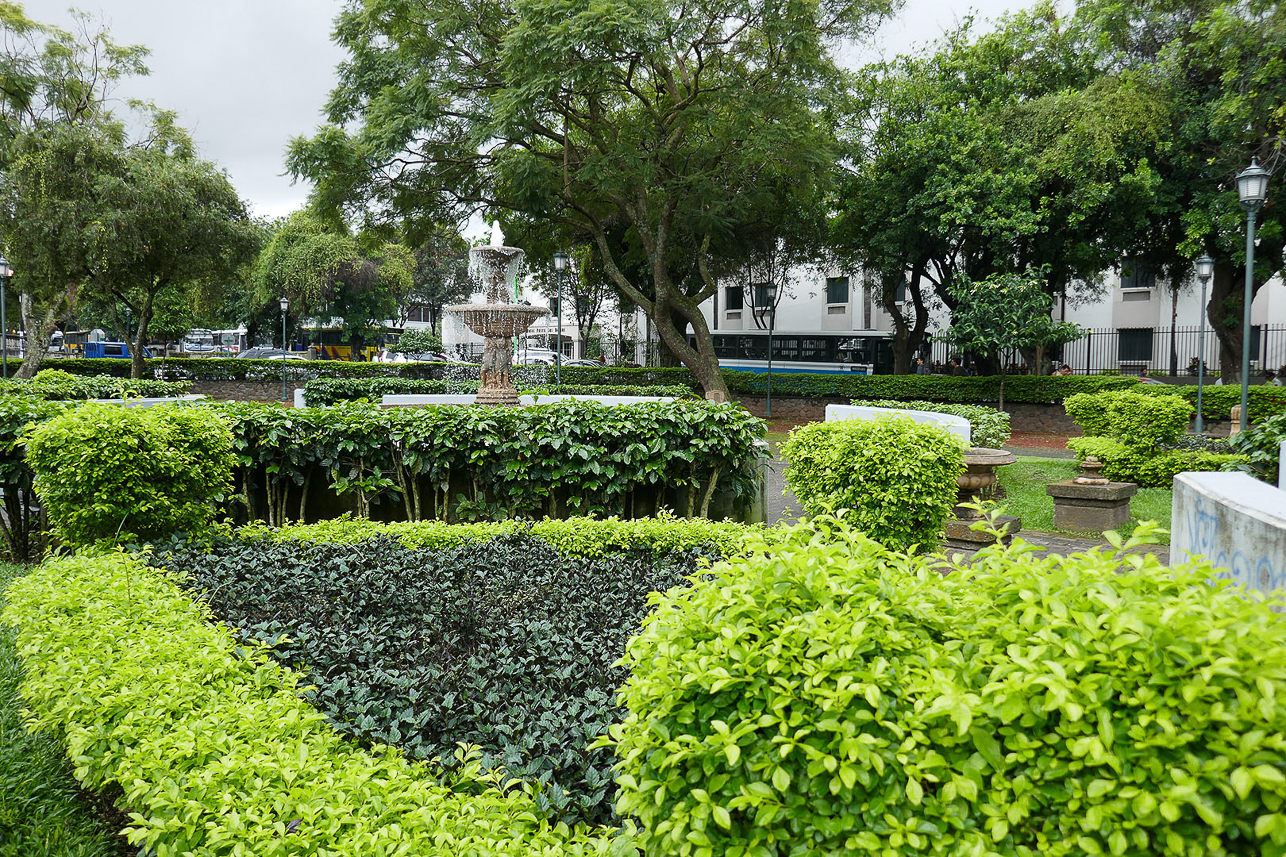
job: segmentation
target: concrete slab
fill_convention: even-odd
[[[880,408],[863,406],[828,404],[825,409],[825,421],[829,422],[849,419],[872,420],[885,416],[894,415],[907,417],[916,422],[935,425],[960,438],[971,445],[971,424],[964,418],[948,414],[926,411]]]
[[[1220,570],[1220,577],[1234,580],[1249,588],[1268,591],[1286,587],[1286,491],[1241,473],[1183,473],[1175,476],[1172,512],[1172,559],[1177,564],[1195,556],[1204,557]]]

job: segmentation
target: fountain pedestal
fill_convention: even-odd
[[[544,308],[512,303],[511,284],[515,282],[524,254],[520,248],[503,246],[503,237],[497,224],[493,230],[491,244],[470,249],[470,274],[481,281],[486,300],[483,304],[445,306],[444,310],[458,317],[471,330],[484,338],[485,344],[481,367],[480,389],[475,404],[517,406],[520,401],[512,380],[512,363],[511,340],[525,333],[536,319],[548,313]]]
[[[1138,491],[1137,484],[1113,482],[1099,475],[1102,464],[1094,457],[1087,457],[1082,464],[1082,473],[1073,479],[1046,485],[1046,492],[1054,501],[1054,527],[1064,530],[1102,532],[1115,529],[1130,521],[1131,499]]]
[[[1007,451],[987,448],[970,448],[965,455],[966,471],[957,478],[958,493],[954,519],[950,519],[945,523],[946,543],[949,547],[965,550],[977,550],[996,542],[996,537],[989,531],[972,529],[973,525],[984,517],[976,511],[963,507],[965,503],[990,499],[994,493],[997,477],[996,468],[1017,462],[1016,457]],[[993,521],[997,528],[1006,527],[1005,544],[1022,527],[1021,519],[1015,516],[1001,515]]]

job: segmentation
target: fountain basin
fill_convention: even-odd
[[[526,305],[504,304],[473,304],[444,306],[445,311],[457,316],[466,326],[479,335],[488,338],[503,338],[521,336],[536,319],[549,313],[545,308]]]

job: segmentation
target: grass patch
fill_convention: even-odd
[[[96,813],[77,785],[61,744],[47,735],[32,735],[22,726],[18,688],[24,672],[15,647],[15,628],[0,624],[0,857],[117,857],[133,853]],[[4,589],[25,570],[15,565],[0,564],[0,606],[4,598]]]
[[[1027,530],[1095,536],[1099,534],[1055,529],[1053,523],[1053,500],[1044,491],[1048,483],[1070,479],[1078,473],[1078,466],[1075,460],[1056,459],[1030,456],[1020,456],[1017,463],[999,468],[999,481],[1009,496],[1003,501],[1008,513],[1021,517],[1023,530]],[[1127,537],[1141,520],[1153,520],[1169,531],[1171,518],[1172,488],[1140,488],[1131,503],[1131,521],[1120,529]],[[1161,543],[1169,544],[1169,534],[1160,535]]]

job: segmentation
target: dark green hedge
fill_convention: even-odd
[[[1286,387],[1267,385],[1254,385],[1248,389],[1249,417],[1250,422],[1260,422],[1277,415],[1286,414]],[[1209,420],[1230,420],[1231,408],[1240,404],[1241,386],[1214,386],[1206,384],[1202,392],[1202,416]],[[1178,386],[1162,385],[1139,385],[1136,391],[1150,395],[1176,395],[1182,397],[1195,406],[1197,399],[1197,387],[1193,385]]]
[[[972,403],[991,402],[999,400],[999,376],[961,377],[777,373],[772,376],[773,395],[812,398],[913,400],[919,401]],[[426,363],[379,364],[327,360],[286,361],[287,378],[296,384],[319,378],[387,378],[447,381],[478,380],[477,364]],[[157,378],[168,380],[280,380],[283,361],[227,358],[170,358],[146,361]],[[1006,401],[1014,403],[1059,403],[1069,394],[1138,387],[1138,379],[1123,376],[1013,376],[1006,378]],[[657,368],[562,367],[562,383],[577,386],[682,386],[699,392],[700,386],[686,367]],[[106,374],[129,377],[128,360],[68,359],[49,362],[48,366],[76,374]],[[721,371],[733,395],[763,395],[769,382],[766,373],[731,370]],[[516,382],[531,387],[553,383],[554,369],[546,366],[519,366],[513,371]]]
[[[269,644],[273,657],[305,674],[311,689],[304,694],[343,732],[362,742],[399,746],[413,759],[434,760],[449,770],[458,768],[458,742],[479,746],[483,766],[543,787],[534,797],[539,807],[562,821],[614,822],[611,752],[587,746],[622,716],[614,694],[628,674],[618,665],[628,639],[640,631],[649,593],[681,585],[710,553],[633,551],[570,559],[533,534],[514,532],[489,541],[439,549],[411,550],[385,535],[349,545],[320,545],[268,539],[221,539],[213,545],[177,546],[156,555],[152,563],[183,573],[183,587],[210,604],[216,617],[237,630],[245,642]]]
[[[774,396],[835,397],[846,399],[877,399],[972,403],[999,401],[999,376],[952,377],[948,376],[848,375],[791,373],[772,375],[772,392]],[[1077,393],[1130,388],[1138,385],[1137,379],[1119,376],[1010,376],[1006,378],[1005,399],[1007,403],[1060,403],[1065,397]],[[723,371],[732,394],[763,395],[767,388],[767,375],[763,373]]]
[[[319,378],[307,382],[304,387],[304,402],[311,407],[329,405],[345,401],[367,400],[376,401],[389,394],[469,394],[478,392],[479,382],[472,380],[386,378]],[[533,384],[525,379],[516,379],[516,386],[519,392],[536,391],[549,394],[614,396],[668,396],[678,398],[692,396],[692,391],[688,386],[613,385]]]

